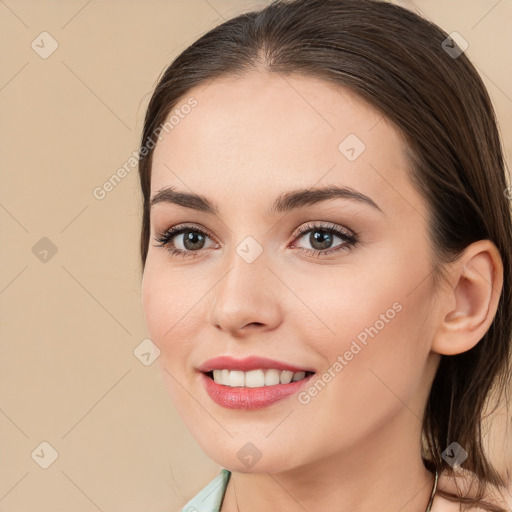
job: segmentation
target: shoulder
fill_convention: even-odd
[[[457,501],[451,501],[441,496],[436,496],[432,507],[431,512],[460,512],[464,510],[461,506],[461,503]],[[489,512],[488,510],[478,506],[475,506],[467,510],[466,508],[467,512]],[[512,510],[509,505],[505,503],[496,501],[491,501],[494,505],[498,505],[506,510]]]
[[[452,474],[448,475],[444,473],[439,476],[438,489],[448,492],[456,494],[460,493],[464,496],[474,497],[476,494],[474,473],[459,468]],[[438,494],[434,500],[431,512],[460,512],[463,510],[461,501],[452,501]],[[485,502],[512,512],[512,501],[509,501],[512,497],[509,493],[502,497],[498,496],[495,491],[489,488],[488,493],[484,498]],[[475,505],[469,509],[465,508],[470,512],[488,512],[488,509]]]
[[[449,500],[439,495],[435,497],[431,511],[432,512],[460,512],[460,503]]]

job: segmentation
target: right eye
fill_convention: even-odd
[[[200,249],[204,248],[205,239],[210,237],[208,233],[202,229],[195,226],[187,225],[178,225],[169,229],[154,239],[158,242],[158,247],[163,247],[173,256],[191,257],[193,258],[197,256]],[[183,246],[183,248],[177,248],[174,240],[183,234],[182,240],[177,244]]]

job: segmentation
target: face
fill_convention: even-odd
[[[219,79],[191,90],[180,104],[192,97],[198,102],[157,144],[153,157],[151,188],[153,197],[167,187],[207,199],[218,212],[214,213],[162,200],[152,205],[150,240],[142,287],[144,314],[150,338],[160,349],[159,365],[176,410],[208,456],[227,469],[244,472],[283,471],[309,464],[358,446],[365,454],[378,436],[404,436],[404,431],[417,430],[422,409],[428,393],[431,332],[431,268],[428,256],[426,204],[410,183],[404,141],[391,124],[369,105],[348,90],[311,77],[271,75],[255,72],[243,76]],[[212,400],[205,387],[206,377],[197,369],[208,360],[221,354],[240,359],[250,356],[265,357],[316,372],[287,397],[257,409],[226,407]],[[286,202],[282,197],[301,189],[311,192],[328,187],[348,188],[362,196],[315,194]],[[261,459],[252,468],[239,456],[252,451]],[[171,237],[161,238],[171,228],[187,226],[187,232]]]

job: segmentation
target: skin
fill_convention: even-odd
[[[502,265],[499,253],[491,241],[480,241],[467,248],[459,260],[448,269],[449,280],[434,292],[428,251],[426,203],[409,181],[405,142],[391,123],[349,90],[310,77],[270,75],[260,69],[241,76],[218,79],[188,92],[199,104],[157,143],[153,157],[151,195],[166,186],[203,195],[220,208],[218,217],[169,203],[156,203],[151,210],[151,237],[142,286],[143,310],[150,337],[161,351],[159,361],[166,387],[179,414],[207,455],[232,472],[221,512],[269,510],[359,512],[373,510],[424,512],[434,481],[420,459],[421,419],[440,355],[468,351],[487,331],[495,314],[502,283]],[[195,369],[206,360],[223,353],[237,357],[260,355],[315,369],[320,377],[366,328],[373,325],[396,302],[403,307],[307,405],[299,403],[296,394],[259,411],[229,410],[212,402]],[[280,193],[326,185],[349,186],[371,197],[384,213],[357,201],[338,198],[270,217],[264,214]],[[190,223],[211,233],[193,259],[172,256],[153,239],[170,227]],[[356,246],[318,257],[321,247],[309,238],[315,231],[299,235],[296,229],[308,222],[327,222],[359,234]],[[356,134],[367,149],[350,162],[337,147],[350,134]],[[236,253],[236,247],[250,235],[264,250],[250,265]],[[249,441],[261,452],[261,460],[249,468],[236,454]],[[436,496],[433,511],[454,510],[453,505]],[[183,234],[173,239],[176,247],[185,250]],[[336,234],[329,248],[341,247],[344,242]],[[318,251],[315,256],[302,253],[297,247]]]

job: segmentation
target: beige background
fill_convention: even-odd
[[[107,0],[47,1],[0,0],[0,131],[2,166],[0,217],[2,232],[0,279],[1,327],[0,391],[0,512],[89,512],[93,511],[160,512],[176,510],[218,473],[219,466],[205,456],[181,422],[165,392],[156,363],[146,367],[133,353],[146,336],[140,301],[140,278],[138,252],[140,201],[136,167],[102,201],[93,197],[93,190],[107,181],[137,150],[145,108],[159,74],[182,49],[215,24],[265,2],[224,0],[122,1]],[[470,43],[467,52],[484,79],[497,110],[508,160],[512,157],[511,137],[512,133],[512,2],[508,0],[443,1],[419,0],[414,5],[448,32],[456,30]],[[39,465],[50,461],[51,449],[40,445],[45,440],[59,455],[46,470]],[[59,47],[45,60],[40,54],[51,49],[51,40],[41,32],[48,32]],[[495,449],[503,466],[501,445]]]

